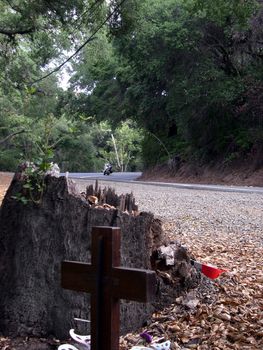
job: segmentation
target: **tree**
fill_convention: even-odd
[[[156,158],[156,147],[152,147],[153,138],[146,136],[144,144],[148,151],[144,153],[148,163],[157,162],[167,159],[167,154],[179,154],[183,157],[209,161],[223,156],[227,158],[229,153],[236,152],[240,157],[250,151],[253,146],[252,136],[254,127],[250,113],[237,117],[236,108],[246,96],[251,86],[260,84],[262,59],[261,55],[262,45],[260,30],[257,28],[257,44],[250,27],[256,28],[256,18],[262,18],[262,6],[251,0],[244,5],[242,1],[224,1],[219,2],[191,0],[187,1],[171,0],[165,2],[154,0],[137,1],[133,0],[123,6],[118,16],[110,22],[111,41],[113,49],[103,62],[97,66],[98,71],[91,74],[87,65],[87,73],[94,86],[87,96],[81,95],[81,111],[87,109],[100,120],[109,118],[117,123],[128,118],[136,120],[141,127],[157,136],[166,147],[158,147],[164,152]],[[244,129],[242,125],[245,117],[247,126],[246,141],[240,147],[240,132],[244,136]],[[87,74],[83,67],[78,79],[83,82]],[[103,76],[104,68],[109,67],[108,62],[115,62],[107,71],[107,77]]]
[[[3,11],[0,15],[0,45],[2,49],[0,57],[1,76],[0,89],[0,148],[6,165],[11,156],[17,160],[22,149],[36,153],[31,140],[42,132],[23,125],[43,127],[40,120],[52,114],[59,124],[64,121],[66,130],[73,128],[74,132],[65,131],[65,137],[55,151],[56,158],[62,160],[64,168],[98,169],[105,158],[118,154],[118,167],[125,170],[130,153],[120,144],[122,128],[132,120],[143,133],[143,157],[145,165],[153,165],[176,155],[183,158],[207,162],[219,159],[227,160],[247,156],[262,143],[262,115],[261,111],[262,79],[262,4],[253,0],[243,1],[220,0],[216,4],[212,1],[194,0],[157,0],[101,1],[89,0],[44,2],[17,0],[12,2],[0,0]],[[63,51],[70,48],[77,53],[72,63],[73,74],[70,91],[64,92],[58,88],[55,74],[48,75],[53,72],[50,63],[63,65],[64,59]],[[102,147],[96,139],[101,123],[106,121],[111,131],[105,131]],[[108,24],[96,33],[96,40],[88,41],[89,36],[101,23]],[[133,127],[123,133],[132,137]],[[73,159],[78,148],[81,155],[78,159]],[[110,148],[114,139],[116,145],[115,150]],[[130,161],[128,168],[137,166]],[[92,136],[89,127],[93,130],[96,137]],[[106,15],[114,10],[112,17]]]
[[[3,170],[14,170],[19,159],[26,157],[30,159],[36,156],[38,151],[35,146],[40,144],[41,137],[44,133],[45,121],[52,114],[57,121],[64,120],[66,129],[71,117],[61,118],[61,108],[59,104],[63,93],[57,85],[58,78],[55,74],[42,80],[43,74],[53,69],[51,64],[56,65],[65,59],[64,50],[75,49],[80,46],[80,41],[92,31],[93,27],[105,14],[106,9],[104,1],[86,0],[70,1],[26,1],[22,0],[8,1],[0,0],[0,46],[1,50],[0,57],[0,148],[1,158],[0,165]],[[69,133],[65,131],[64,137],[68,137]],[[39,83],[34,84],[35,80]]]
[[[108,122],[101,122],[98,124],[93,123],[92,127],[93,143],[97,152],[97,156],[103,161],[102,165],[107,162],[109,162],[115,166],[113,167],[119,171],[137,170],[141,168],[141,145],[143,136],[142,132],[134,122],[130,120],[123,122],[116,128],[112,128]]]
[[[135,170],[140,164],[140,151],[142,139],[142,131],[137,129],[135,123],[130,120],[126,121],[127,122],[122,122],[118,128],[116,129],[114,134],[111,134],[113,146],[114,146],[115,158],[117,165],[120,171]]]

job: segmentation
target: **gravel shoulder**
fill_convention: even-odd
[[[263,195],[255,193],[239,193],[204,191],[174,188],[169,188],[147,185],[131,183],[122,183],[106,181],[98,183],[103,188],[109,186],[114,188],[118,194],[133,192],[140,211],[150,211],[166,222],[175,222],[175,234],[180,234],[184,231],[194,232],[197,235],[210,231],[217,235],[221,233],[236,234],[246,233],[257,234],[262,234],[263,224]],[[75,180],[81,191],[85,191],[86,186],[90,184],[94,184],[95,180]]]
[[[150,211],[163,221],[164,230],[171,240],[176,240],[180,242],[194,255],[196,260],[206,264],[210,264],[229,271],[216,280],[211,281],[204,277],[203,285],[210,283],[210,287],[201,289],[202,295],[193,309],[180,313],[177,309],[184,300],[179,300],[167,310],[160,314],[154,315],[148,328],[157,338],[163,335],[173,341],[173,349],[191,349],[208,350],[229,349],[256,350],[263,349],[263,274],[262,264],[263,248],[263,195],[256,193],[238,193],[203,191],[185,189],[171,188],[129,183],[115,183],[107,181],[98,183],[102,188],[110,186],[116,190],[117,194],[133,192],[140,211]],[[122,339],[123,350],[131,347],[136,339],[136,335],[128,335]],[[95,182],[78,180],[77,183],[81,191],[85,191],[86,186]],[[195,293],[194,300],[198,297]],[[215,299],[214,290],[217,294]]]

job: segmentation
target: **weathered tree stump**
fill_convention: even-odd
[[[98,207],[103,206],[109,207],[113,206],[117,209],[119,209],[124,212],[125,211],[136,216],[138,212],[138,207],[135,203],[135,199],[133,193],[117,195],[114,189],[110,187],[106,188],[106,187],[102,190],[98,183],[97,179],[95,183],[95,188],[93,188],[93,185],[89,185],[86,190],[86,193],[82,193],[86,199],[90,204],[94,204]]]
[[[63,290],[60,284],[60,268],[62,260],[90,262],[91,236],[91,230],[93,226],[114,226],[120,227],[122,232],[121,245],[122,266],[147,269],[155,269],[159,275],[159,292],[155,303],[149,304],[141,304],[134,302],[123,302],[121,306],[121,334],[138,329],[149,317],[156,307],[169,303],[185,289],[195,286],[198,280],[198,276],[190,263],[189,258],[183,248],[174,249],[182,254],[173,267],[162,265],[162,258],[158,254],[158,250],[164,241],[161,223],[150,213],[143,212],[138,215],[131,215],[119,209],[109,209],[97,208],[90,204],[78,191],[74,182],[63,177],[57,178],[46,176],[45,181],[45,189],[42,202],[37,205],[33,203],[23,204],[13,198],[22,189],[23,181],[16,174],[7,192],[0,210],[0,284],[1,288],[0,297],[0,332],[6,335],[17,336],[42,336],[53,335],[60,338],[67,338],[69,328],[76,328],[73,317],[89,319],[89,295]],[[173,280],[165,280],[163,270],[171,274]]]

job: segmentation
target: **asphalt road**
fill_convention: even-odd
[[[93,180],[96,179],[105,181],[120,182],[134,182],[147,185],[147,184],[165,187],[169,187],[185,189],[203,190],[210,191],[232,192],[247,193],[258,193],[263,194],[263,187],[241,186],[234,186],[216,185],[194,184],[173,183],[169,183],[152,181],[143,181],[135,180],[142,174],[139,172],[113,172],[110,176],[105,175],[101,172],[102,173],[69,173],[69,178]]]
[[[105,175],[104,176],[102,172],[100,173],[69,173],[69,177],[71,178],[82,179],[98,179],[107,181],[120,181],[124,182],[128,181],[133,181],[141,175],[141,172],[113,172],[113,173],[109,175]]]

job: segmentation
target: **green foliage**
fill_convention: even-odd
[[[81,97],[82,111],[86,108],[100,120],[107,119],[119,124],[121,120],[133,119],[143,128],[157,137],[154,141],[151,136],[145,135],[143,143],[143,158],[146,165],[165,160],[176,153],[185,158],[193,158],[208,162],[236,151],[240,157],[249,152],[252,146],[249,135],[255,132],[252,109],[242,107],[243,112],[239,115],[236,111],[238,105],[247,106],[246,101],[260,105],[251,91],[251,85],[262,84],[262,46],[255,38],[262,37],[262,32],[256,23],[260,23],[262,5],[255,1],[235,1],[169,0],[165,2],[157,0],[138,1],[134,0],[122,6],[121,17],[112,20],[110,30],[113,50],[109,48],[111,43],[104,43],[107,48],[106,60],[100,60],[97,52],[91,61],[98,58],[100,63],[92,70],[84,56],[81,72],[77,66],[78,78],[82,83],[89,78],[90,95]],[[242,124],[246,125],[248,130],[244,135],[240,132],[243,128]],[[251,25],[256,34],[251,35]],[[107,77],[103,74],[107,69]],[[85,83],[80,86],[84,88]]]
[[[130,120],[123,122],[116,128],[112,128],[108,122],[100,122],[102,123],[92,125],[93,131],[93,143],[97,151],[97,156],[101,158],[101,170],[106,162],[113,164],[115,170],[122,171],[133,170],[137,170],[141,168],[141,144],[143,135],[141,130],[137,127],[135,122]]]
[[[51,149],[46,149],[46,150],[42,157],[39,158],[32,162],[24,162],[24,171],[22,172],[23,178],[23,184],[21,192],[18,193],[12,198],[18,201],[25,205],[29,203],[40,204],[42,200],[45,187],[44,177],[47,171],[51,169],[52,165],[50,161],[53,157],[53,153]]]
[[[111,143],[107,142],[112,146],[112,142],[116,144],[115,153],[115,163],[117,163],[117,166],[120,171],[135,170],[140,166],[140,148],[142,140],[142,130],[138,129],[135,123],[130,120],[128,120],[119,124],[121,125],[117,128],[116,128],[112,135]],[[112,151],[110,157],[113,158]]]
[[[263,85],[262,54],[262,5],[259,1],[203,0],[127,0],[91,43],[84,48],[72,63],[73,74],[70,91],[64,92],[57,85],[57,77],[53,75],[37,84],[29,84],[51,68],[50,63],[54,65],[63,61],[65,50],[75,50],[110,9],[116,8],[119,2],[114,0],[97,4],[95,0],[61,1],[46,2],[17,0],[12,2],[0,0],[1,11],[0,18],[0,156],[1,169],[14,170],[15,164],[21,155],[30,160],[43,157],[49,148],[54,150],[54,160],[59,163],[62,170],[76,171],[101,170],[106,161],[112,161],[119,170],[142,168],[142,160],[146,166],[165,161],[177,154],[183,158],[209,162],[224,158],[228,161],[248,155],[255,145],[262,142]]]
[[[4,150],[1,150],[0,153],[0,167],[1,171],[12,171],[16,170],[18,164],[21,158],[19,151],[20,150],[14,149],[8,149]]]
[[[142,155],[144,167],[147,168],[151,167],[159,163],[160,163],[164,162],[167,158],[167,154],[165,153],[163,149],[157,141],[150,134],[146,134],[144,137],[142,145]]]
[[[236,145],[243,151],[247,151],[250,150],[252,143],[252,141],[248,134],[247,130],[241,130],[243,129],[239,130],[235,138]]]
[[[62,171],[82,172],[95,171],[99,168],[101,171],[101,167],[96,157],[96,150],[92,142],[92,138],[89,132],[85,132],[82,127],[78,132],[76,132],[72,135],[67,135],[56,150],[55,158],[59,165]],[[84,131],[84,133],[80,134],[80,130]]]
[[[241,29],[248,26],[248,22],[254,12],[258,7],[258,2],[255,0],[233,0],[235,1],[217,0],[216,2],[212,0],[193,0],[188,4],[193,7],[193,11],[197,11],[199,16],[213,21],[221,26],[227,25],[235,29]]]

